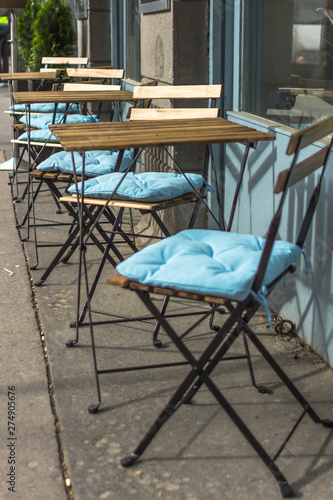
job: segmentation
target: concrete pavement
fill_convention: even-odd
[[[0,498],[25,500],[73,498],[77,500],[111,499],[118,500],[155,498],[168,500],[281,499],[277,483],[207,391],[203,390],[196,396],[194,404],[183,406],[166,425],[134,467],[125,470],[120,466],[119,459],[130,453],[186,373],[186,367],[102,375],[101,380],[102,406],[97,414],[89,414],[86,408],[97,400],[88,328],[81,328],[79,345],[69,349],[64,345],[75,333],[69,324],[75,320],[78,266],[78,257],[76,252],[67,264],[60,263],[41,287],[34,286],[56,251],[56,247],[42,246],[38,249],[39,262],[36,270],[30,269],[37,263],[32,239],[22,244],[15,224],[22,219],[27,203],[12,203],[8,172],[1,171],[0,261],[1,291],[1,407]],[[217,369],[216,380],[237,410],[251,423],[251,429],[262,436],[261,441],[273,454],[300,413],[299,408],[259,356],[254,352],[253,361],[259,384],[265,382],[273,391],[273,395],[261,395],[251,388],[245,360],[225,363]],[[278,463],[299,498],[327,500],[333,497],[333,431],[314,424],[306,417],[280,457]],[[323,418],[333,418],[333,371],[314,353],[292,336],[277,337],[268,327],[264,314],[254,318],[264,342]],[[99,367],[121,367],[134,363],[177,358],[174,349],[161,334],[166,349],[156,350],[151,345],[151,324],[135,324],[129,327],[104,325],[95,327]],[[116,289],[105,284],[113,270],[109,264],[104,271],[93,300],[93,308],[111,312],[144,314],[142,307],[131,292]],[[57,214],[49,193],[41,192],[36,205],[37,215],[42,219],[37,230],[39,245],[56,244],[65,240],[69,227],[45,225],[46,221],[69,221],[66,214]],[[11,120],[8,116],[0,120],[1,146],[8,156],[11,152],[10,137]],[[101,253],[88,246],[89,277],[94,274]],[[15,453],[15,497],[7,481],[12,451]],[[8,90],[0,87],[0,114],[8,105]],[[10,435],[13,403],[15,401],[15,436]],[[182,308],[187,309],[191,306],[184,301]],[[27,235],[25,226],[19,235]]]
[[[9,180],[9,172],[0,170],[0,203],[1,207],[0,228],[0,274],[1,278],[0,297],[1,324],[0,351],[0,378],[1,382],[0,429],[0,498],[36,499],[41,498],[59,500],[67,498],[59,455],[59,444],[56,435],[56,410],[52,410],[49,388],[51,382],[48,376],[47,360],[44,355],[40,329],[37,322],[35,307],[33,300],[30,278],[23,247],[17,230]],[[1,161],[11,159],[11,118],[2,113],[9,105],[8,87],[1,87],[0,92],[0,133]]]

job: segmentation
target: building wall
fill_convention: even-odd
[[[141,53],[142,57],[141,70],[143,78],[158,79],[161,83],[174,85],[187,84],[198,84],[207,83],[208,75],[208,13],[209,3],[205,0],[172,0],[171,11],[158,13],[141,15]]]
[[[77,55],[80,57],[89,57],[89,66],[110,66],[111,62],[110,33],[110,0],[87,0],[87,19],[76,19],[75,14],[75,0],[66,0],[66,3],[71,6],[73,13],[73,17],[77,34]]]
[[[141,71],[143,83],[147,81],[157,80],[159,85],[170,85],[203,84],[208,83],[208,32],[209,2],[205,0],[172,0],[170,11],[150,14],[141,14]],[[177,162],[184,170],[202,174],[204,164],[205,148],[201,147],[175,147],[168,149]],[[192,207],[169,209],[164,215],[163,220],[173,233],[185,228],[188,223]],[[156,170],[179,172],[160,149],[156,148],[148,151],[145,160],[149,167]],[[182,101],[177,103],[165,102],[158,102],[153,104],[163,107],[177,106],[184,107],[195,104]],[[206,219],[203,210],[197,220],[197,225],[201,227],[206,226]],[[155,230],[156,226],[145,221],[150,230]]]
[[[316,213],[305,243],[304,256],[298,261],[296,273],[285,277],[269,297],[269,306],[273,312],[294,323],[297,335],[307,343],[329,364],[333,367],[333,322],[332,317],[333,263],[332,259],[333,249],[333,241],[331,223],[331,215],[333,208],[332,189],[333,180],[332,163],[327,168]],[[291,133],[290,129],[266,121],[249,114],[229,112],[228,119],[247,126],[252,126],[261,131],[276,134],[276,141],[259,144],[256,150],[251,152],[244,178],[239,203],[232,230],[243,233],[254,233],[264,237],[267,232],[269,223],[277,206],[279,196],[273,194],[273,187],[279,172],[290,166],[291,158],[285,154]],[[303,186],[290,189],[294,195],[284,209],[282,222],[279,231],[278,238],[294,241],[298,233],[299,207],[304,207],[308,203],[313,189],[311,179]],[[232,203],[232,197],[240,160],[244,147],[238,144],[228,146],[224,167],[225,171],[225,209],[228,214]],[[320,145],[312,151],[314,152],[319,149]]]

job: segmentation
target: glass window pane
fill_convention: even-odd
[[[333,114],[333,0],[248,0],[245,12],[245,45],[243,110],[298,128],[305,126]]]

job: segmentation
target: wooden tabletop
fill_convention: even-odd
[[[59,78],[62,70],[50,70],[43,72],[26,72],[10,73],[6,73],[0,74],[0,75],[2,81],[17,80],[15,81],[24,80],[54,80]]]
[[[189,119],[150,121],[105,122],[99,123],[52,125],[48,126],[66,151],[112,150],[146,146],[159,146],[189,144],[194,143],[198,144],[246,142],[271,141],[275,139],[274,135],[256,131],[255,129],[220,118],[210,118],[208,119]]]
[[[70,103],[99,102],[128,102],[133,100],[131,91],[122,90],[118,91],[49,91],[27,92],[13,92],[13,98],[15,102],[21,104],[44,103],[54,103],[65,102]]]

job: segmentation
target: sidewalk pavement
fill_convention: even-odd
[[[32,291],[23,248],[17,230],[8,175],[8,171],[0,171],[0,274],[1,278],[0,299],[1,330],[0,351],[1,403],[0,408],[1,436],[0,457],[0,498],[39,499],[61,500],[67,498],[63,478],[55,429],[55,416],[51,408],[46,363],[44,357],[40,331],[36,318],[32,300]],[[8,87],[2,87],[0,91],[0,162],[11,158],[11,118],[2,113],[9,105]]]
[[[280,499],[280,491],[274,479],[206,390],[202,390],[191,405],[184,405],[165,426],[135,466],[123,470],[118,460],[131,452],[188,370],[184,367],[103,375],[101,379],[102,405],[98,413],[88,414],[87,407],[97,401],[88,328],[80,328],[80,343],[72,348],[66,348],[65,342],[76,334],[69,324],[75,319],[78,264],[77,251],[67,264],[60,263],[42,286],[36,288],[35,283],[56,252],[56,248],[43,246],[38,249],[39,262],[36,270],[31,269],[36,263],[33,241],[21,244],[16,226],[7,172],[0,172],[1,184],[0,258],[2,331],[1,340],[1,412],[0,499],[36,500],[34,499],[117,500],[154,498],[168,500],[225,500]],[[241,360],[221,364],[216,371],[216,381],[241,415],[246,417],[253,431],[261,433],[261,442],[274,454],[301,410],[258,355],[254,352],[253,361],[258,383],[266,383],[273,391],[273,395],[261,395],[251,387],[246,362]],[[306,499],[327,500],[333,497],[333,431],[316,425],[306,416],[277,462],[299,497]],[[258,314],[255,319],[261,336],[278,361],[323,418],[333,418],[333,370],[293,335],[277,337],[268,327],[264,315]],[[95,327],[99,365],[105,368],[155,360],[174,359],[174,349],[161,334],[165,349],[155,350],[151,344],[151,325],[140,323],[129,327],[104,325]],[[108,286],[105,280],[114,272],[110,265],[105,269],[93,299],[93,308],[111,312],[145,314],[133,293]],[[69,221],[66,214],[57,214],[49,192],[40,193],[36,204],[37,214],[47,220]],[[69,226],[39,226],[37,230],[39,244],[58,243],[65,240]],[[10,155],[10,118],[0,121],[1,147]],[[15,496],[9,491],[6,474],[10,473],[9,459],[13,450],[15,454]],[[101,254],[89,245],[87,254],[90,276],[95,271]],[[16,436],[9,435],[9,401],[15,401]],[[0,114],[8,105],[8,90],[0,88]],[[26,206],[25,202],[13,204],[19,221]],[[8,387],[14,387],[15,400],[8,399]],[[26,236],[26,228],[21,228],[21,236]],[[182,308],[191,307],[185,300]]]

